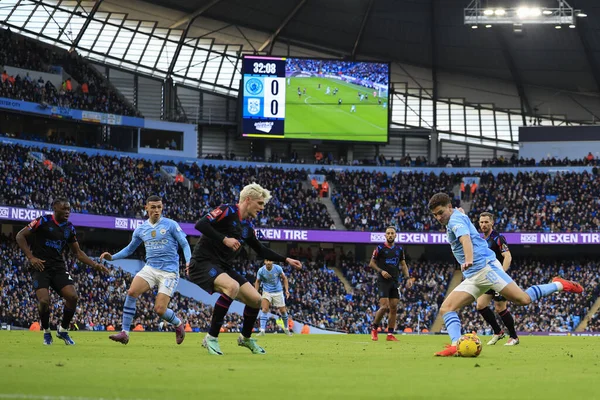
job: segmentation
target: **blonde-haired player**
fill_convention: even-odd
[[[255,182],[246,186],[241,190],[239,202],[235,204],[224,204],[214,209],[196,223],[195,228],[202,233],[202,237],[195,247],[188,271],[190,279],[208,293],[218,292],[222,294],[215,303],[209,331],[202,344],[208,349],[209,354],[223,355],[217,339],[225,317],[233,300],[237,299],[246,305],[244,312],[244,319],[241,333],[237,345],[249,348],[255,354],[264,354],[265,350],[257,344],[251,336],[261,305],[261,296],[251,283],[231,267],[231,262],[240,254],[243,245],[247,244],[258,253],[259,257],[278,262],[286,262],[298,269],[303,268],[300,261],[282,256],[261,244],[257,239],[250,219],[257,217],[271,197],[270,192]]]

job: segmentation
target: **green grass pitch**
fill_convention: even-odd
[[[433,357],[433,353],[441,349],[447,340],[447,336],[398,336],[400,342],[371,342],[368,335],[268,335],[257,339],[267,351],[267,355],[253,355],[246,349],[237,346],[235,334],[221,334],[220,341],[224,356],[210,356],[200,344],[204,334],[190,333],[182,345],[176,346],[174,333],[132,333],[130,344],[125,346],[109,341],[107,332],[72,332],[76,346],[67,346],[55,339],[53,346],[43,346],[41,332],[1,331],[0,336],[0,399],[94,400],[103,399],[322,399],[461,399],[505,400],[510,399],[599,399],[600,393],[597,383],[600,376],[600,337],[521,337],[521,345],[514,347],[484,345],[482,354],[476,359]]]
[[[387,142],[388,122],[388,109],[378,104],[377,98],[372,97],[373,89],[368,89],[360,86],[334,79],[311,77],[292,77],[286,91],[285,139],[292,139],[333,140],[348,141]],[[336,86],[340,91],[335,95],[326,95],[327,86],[331,87],[331,94]],[[359,101],[358,92],[369,94],[369,100]],[[306,93],[299,97],[297,93],[298,86],[303,91],[306,87]],[[352,104],[356,105],[356,112],[350,113]],[[342,104],[338,105],[338,98],[342,98]],[[388,102],[386,97],[382,102]],[[320,83],[322,88],[317,89]]]

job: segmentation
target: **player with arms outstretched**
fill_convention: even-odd
[[[459,210],[452,207],[450,196],[445,193],[438,193],[431,197],[428,205],[430,210],[438,222],[447,227],[447,238],[456,259],[460,266],[465,278],[446,298],[439,308],[452,343],[444,349],[434,355],[438,356],[454,356],[457,352],[456,344],[461,335],[461,324],[457,311],[472,303],[491,288],[508,300],[520,306],[526,306],[543,297],[559,291],[582,293],[584,289],[580,284],[557,277],[553,278],[552,283],[547,284],[535,285],[523,291],[502,268],[493,251],[489,249],[485,240],[481,237],[468,217]]]
[[[379,303],[380,307],[375,316],[371,329],[371,339],[377,342],[379,325],[384,315],[388,313],[388,324],[387,341],[399,341],[393,334],[396,324],[397,309],[399,301],[399,294],[398,281],[401,268],[404,278],[407,279],[406,284],[407,288],[412,287],[413,280],[409,278],[409,271],[405,259],[405,254],[402,246],[395,243],[397,233],[395,227],[388,227],[385,232],[386,242],[377,246],[373,253],[369,266],[377,272],[379,295],[380,299]]]
[[[42,328],[44,332],[44,345],[51,345],[53,341],[49,325],[50,313],[50,298],[49,289],[50,287],[65,300],[62,320],[58,327],[56,336],[68,345],[76,344],[70,337],[68,331],[70,323],[75,313],[78,300],[78,296],[72,279],[66,268],[63,252],[67,244],[78,260],[92,267],[97,271],[109,272],[103,265],[92,260],[80,249],[77,239],[75,228],[68,220],[70,213],[70,203],[66,198],[60,197],[53,200],[53,214],[39,217],[32,221],[28,226],[17,233],[16,241],[28,260],[38,304],[38,309]]]
[[[255,183],[246,186],[241,190],[238,204],[224,204],[214,209],[198,221],[195,227],[203,235],[195,247],[188,271],[191,280],[209,293],[217,292],[222,293],[214,307],[210,328],[202,343],[209,353],[215,355],[223,355],[218,342],[218,336],[225,317],[234,298],[245,304],[243,327],[237,342],[239,346],[247,347],[255,354],[266,354],[265,350],[250,337],[261,306],[261,296],[253,285],[231,267],[231,262],[239,256],[243,245],[247,244],[258,253],[259,257],[277,262],[286,262],[299,270],[303,267],[300,261],[282,256],[259,243],[249,219],[257,217],[271,197],[270,192]]]
[[[165,321],[175,326],[176,343],[181,345],[185,336],[184,326],[182,322],[168,305],[176,290],[179,280],[179,262],[178,247],[182,247],[187,266],[190,263],[191,250],[185,234],[181,229],[178,223],[168,218],[162,217],[163,203],[159,196],[153,195],[146,200],[145,208],[149,218],[142,224],[135,229],[131,242],[124,249],[113,255],[107,252],[102,253],[100,258],[112,261],[127,258],[143,243],[146,251],[146,264],[135,276],[128,290],[124,303],[121,332],[108,337],[112,340],[126,345],[129,341],[129,333],[135,313],[137,298],[144,293],[158,285],[158,293],[155,300],[154,311]]]
[[[265,260],[265,264],[258,270],[257,277],[254,286],[258,292],[262,283],[263,289],[261,309],[262,312],[259,317],[260,325],[259,337],[265,335],[267,320],[267,316],[271,305],[277,308],[281,314],[285,334],[291,337],[292,333],[288,330],[289,319],[286,305],[284,300],[290,297],[289,288],[289,282],[281,266],[275,264],[270,260]],[[284,297],[284,289],[285,291],[285,299]]]

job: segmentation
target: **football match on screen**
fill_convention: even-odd
[[[255,0],[0,0],[0,400],[340,399],[471,400],[600,400],[600,79],[599,0]]]

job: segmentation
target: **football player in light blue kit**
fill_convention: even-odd
[[[265,260],[265,264],[258,270],[257,277],[254,286],[258,292],[262,282],[263,290],[261,308],[261,313],[259,317],[260,323],[260,331],[258,336],[264,336],[267,322],[267,315],[271,305],[277,308],[281,314],[285,334],[291,337],[292,333],[289,330],[289,321],[285,302],[283,289],[285,288],[285,298],[289,298],[289,282],[283,271],[282,267],[269,260]]]
[[[181,345],[185,336],[184,326],[182,322],[168,306],[169,302],[177,287],[179,280],[179,263],[178,246],[182,247],[187,266],[191,258],[191,251],[185,235],[176,221],[162,217],[163,206],[162,199],[158,196],[151,196],[147,199],[145,208],[150,218],[135,229],[130,245],[113,255],[105,251],[99,258],[110,261],[123,259],[131,255],[143,241],[146,251],[146,265],[137,273],[132,282],[125,299],[122,323],[122,331],[109,337],[112,340],[125,344],[129,343],[129,332],[135,313],[137,299],[140,295],[158,285],[158,293],[155,300],[154,311],[164,320],[176,327],[176,343]]]
[[[440,308],[440,312],[442,316],[452,343],[443,350],[434,355],[439,356],[454,356],[457,351],[456,344],[461,335],[461,324],[457,311],[472,303],[484,293],[491,288],[516,305],[525,306],[543,297],[559,291],[582,293],[583,289],[578,283],[557,277],[553,279],[552,283],[533,286],[524,291],[517,285],[503,269],[493,252],[471,222],[468,216],[457,209],[453,209],[450,197],[444,193],[437,193],[429,200],[429,208],[438,222],[447,227],[447,238],[456,259],[460,265],[465,278],[446,298]]]

